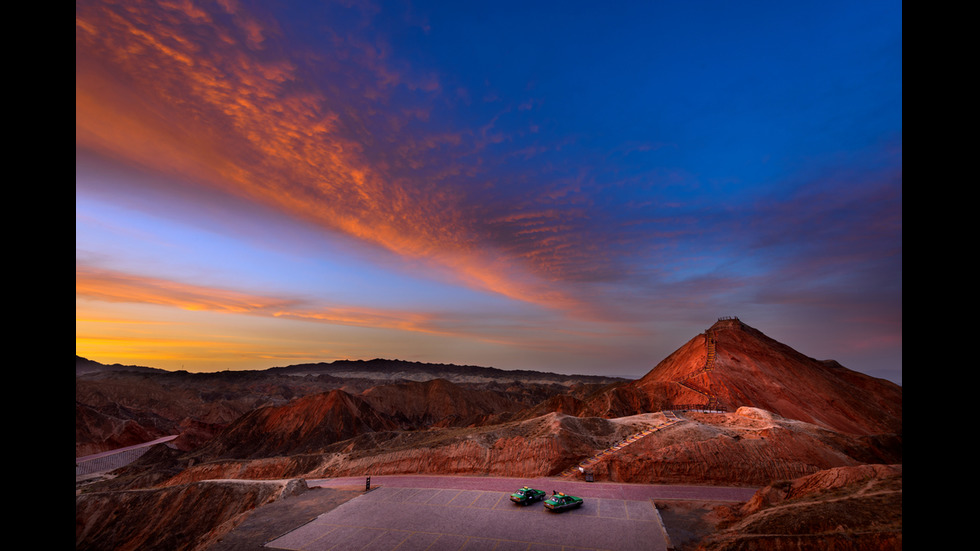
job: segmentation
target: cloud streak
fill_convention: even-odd
[[[285,318],[323,323],[361,327],[372,327],[430,333],[444,333],[436,327],[436,316],[430,313],[390,311],[360,307],[345,307],[326,305],[316,305],[300,299],[273,297],[234,291],[224,288],[209,287],[153,277],[96,269],[76,264],[76,297],[99,301],[144,304],[172,307],[186,310]]]
[[[254,201],[277,206],[281,210],[409,258],[424,259],[456,271],[464,282],[517,298],[549,304],[569,300],[535,286],[528,275],[524,281],[505,275],[524,268],[540,272],[555,271],[555,257],[571,245],[557,241],[561,228],[551,228],[552,237],[512,259],[487,250],[477,227],[461,214],[467,211],[463,189],[443,183],[453,164],[429,153],[461,143],[458,134],[407,134],[400,130],[420,115],[395,112],[365,116],[393,100],[393,87],[430,92],[439,88],[435,84],[410,82],[387,65],[384,52],[368,44],[331,42],[342,50],[336,57],[353,60],[358,72],[341,65],[319,79],[342,78],[346,89],[328,88],[339,95],[328,98],[296,68],[296,63],[273,54],[265,58],[273,32],[235,14],[225,26],[201,9],[182,9],[166,4],[132,4],[127,11],[83,11],[77,15],[76,136],[77,145],[188,179],[209,184]],[[115,74],[107,75],[89,67],[88,59],[108,59]]]

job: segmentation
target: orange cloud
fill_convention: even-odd
[[[308,305],[296,300],[257,295],[213,287],[188,284],[162,279],[76,266],[76,296],[107,302],[122,302],[159,305],[193,311],[206,311],[224,313],[258,315],[363,327],[387,328],[430,333],[443,333],[433,325],[436,316],[425,313],[359,308]]]
[[[520,319],[510,320],[501,333],[487,327],[480,319],[451,318],[432,312],[326,305],[286,298],[257,295],[209,286],[193,285],[174,281],[76,265],[76,298],[103,303],[145,305],[155,305],[187,311],[251,316],[270,319],[275,318],[342,326],[403,331],[439,336],[454,336],[487,343],[534,346],[514,339],[523,323]],[[174,336],[168,336],[175,329],[166,326],[173,322],[150,321],[140,313],[125,313],[107,317],[102,306],[76,308],[76,329],[87,327],[76,335],[77,347],[114,344],[120,349],[138,345],[149,349],[172,340],[199,342],[197,338],[189,338],[180,331]],[[575,331],[568,326],[554,329],[555,334]],[[196,347],[207,348],[206,340],[202,339]],[[181,342],[180,347],[186,348],[189,344]]]
[[[426,136],[400,132],[402,122],[373,114],[399,84],[416,91],[439,89],[430,76],[415,81],[388,65],[385,51],[360,41],[338,42],[338,60],[323,61],[329,83],[314,82],[298,61],[277,54],[273,39],[279,31],[271,23],[261,24],[236,11],[231,25],[181,4],[127,4],[126,8],[84,3],[76,9],[76,145],[235,194],[386,249],[399,255],[447,268],[466,284],[519,300],[554,307],[575,307],[579,299],[549,288],[572,254],[580,254],[558,229],[527,228],[526,232],[548,232],[552,236],[517,251],[487,246],[474,220],[465,216],[461,193],[439,181],[459,173],[452,164],[425,157],[428,152],[459,145],[460,136],[442,131]],[[406,120],[419,118],[420,108],[406,108],[400,111]]]
[[[284,346],[284,341],[273,342],[248,335],[219,338],[201,337],[177,327],[171,328],[174,336],[122,335],[106,336],[98,326],[89,326],[76,336],[76,355],[106,363],[132,364],[180,370],[186,364],[191,364],[193,371],[205,366],[214,371],[222,367],[227,369],[260,368],[269,367],[269,361],[283,358],[302,361],[321,360],[332,356],[331,351],[314,343],[307,343],[300,349]]]
[[[110,271],[93,269],[82,266],[76,266],[76,296],[111,302],[127,302],[162,305],[189,310],[202,310],[233,313],[252,313],[276,311],[284,308],[291,302],[284,300],[247,294],[217,288],[184,284],[157,278],[144,277]]]

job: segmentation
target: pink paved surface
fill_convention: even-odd
[[[342,550],[414,551],[426,549],[457,550],[489,549],[558,550],[660,551],[668,548],[667,536],[651,499],[704,499],[743,501],[753,494],[753,489],[574,482],[550,478],[529,479],[406,475],[371,477],[371,491],[268,543],[267,548],[301,551]],[[524,484],[550,493],[555,490],[585,498],[582,508],[559,513],[547,511],[540,502],[522,507],[509,501],[509,494]],[[321,487],[365,485],[365,477],[308,480],[308,485]]]
[[[633,484],[574,481],[552,478],[521,478],[427,475],[385,475],[371,477],[371,487],[381,486],[478,490],[511,492],[525,485],[545,490],[549,494],[554,490],[583,497],[612,498],[631,500],[649,500],[688,499],[742,502],[752,497],[758,488],[686,485]],[[347,477],[327,479],[311,479],[307,481],[309,487],[320,486],[327,487],[336,486],[365,485],[366,477]]]

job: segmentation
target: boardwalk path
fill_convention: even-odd
[[[170,442],[179,436],[173,435],[160,438],[149,442],[76,458],[76,477],[117,469],[136,461],[154,445]]]
[[[597,463],[607,458],[611,455],[653,433],[683,421],[672,411],[663,411],[667,421],[665,424],[652,427],[638,432],[582,461],[577,465],[570,467],[558,475],[561,477],[567,477],[576,475],[583,471],[588,471]]]

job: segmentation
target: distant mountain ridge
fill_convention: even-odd
[[[150,367],[130,365],[115,364],[107,365],[76,355],[76,377],[92,373],[101,372],[118,371],[141,372],[156,372],[165,373],[166,370]]]
[[[466,365],[428,363],[376,358],[371,360],[340,360],[310,364],[300,364],[283,367],[269,368],[268,372],[295,375],[316,375],[327,374],[335,377],[414,381],[418,382],[436,379],[445,379],[451,382],[480,382],[503,381],[571,384],[576,383],[597,384],[606,384],[628,380],[623,378],[593,375],[569,375],[529,370],[505,370],[496,368]]]
[[[494,368],[413,362],[398,360],[344,360],[328,363],[304,364],[266,369],[194,373],[139,366],[105,365],[76,355],[76,457],[132,445],[175,434],[181,435],[173,444],[188,451],[212,438],[242,415],[264,406],[281,406],[301,397],[340,390],[359,401],[364,394],[376,407],[382,395],[391,403],[403,403],[405,412],[393,412],[391,421],[400,427],[406,423],[413,427],[434,423],[446,424],[473,423],[535,404],[556,395],[570,393],[581,396],[597,388],[627,379],[586,375],[567,375],[530,371],[508,371]],[[436,410],[419,411],[417,404],[409,406],[400,397],[409,396],[428,407],[440,404]],[[468,407],[486,401],[483,406],[495,405],[477,411]]]
[[[388,382],[407,381],[421,382],[437,379],[444,379],[454,383],[529,382],[544,384],[608,384],[630,380],[619,377],[577,374],[570,375],[530,370],[508,370],[480,366],[416,362],[394,359],[375,358],[370,360],[338,360],[330,362],[307,363],[256,370],[241,370],[218,372],[223,373],[243,373],[298,376],[328,376],[346,379],[368,379]],[[93,373],[110,371],[119,372],[188,373],[185,371],[170,371],[151,367],[115,364],[107,365],[76,355],[76,377]]]

